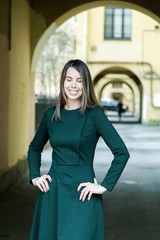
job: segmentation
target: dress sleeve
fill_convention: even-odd
[[[49,138],[47,124],[47,109],[42,118],[35,134],[34,137],[31,142],[28,149],[28,160],[30,176],[30,183],[33,184],[32,181],[33,178],[40,177],[41,156],[44,146]]]
[[[108,119],[103,110],[102,107],[97,107],[94,117],[97,134],[102,137],[114,156],[114,159],[113,159],[110,167],[101,184],[103,186],[108,189],[106,190],[112,191],[120,176],[130,156],[127,148],[123,141],[111,123]]]

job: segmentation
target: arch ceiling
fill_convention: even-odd
[[[128,69],[121,67],[117,67],[118,66],[114,67],[108,68],[104,70],[103,70],[98,74],[96,74],[98,75],[94,78],[93,83],[95,86],[101,78],[108,74],[124,74],[128,76],[134,80],[141,92],[142,90],[142,85],[138,77],[133,72]]]
[[[129,88],[131,91],[133,95],[134,93],[132,86],[127,82],[121,79],[112,79],[114,80],[109,80],[108,82],[103,85],[101,90],[100,93],[101,94],[105,87],[110,84],[113,83],[122,83],[126,84]]]
[[[104,1],[78,0],[68,0],[66,3],[66,0],[27,0],[29,3],[32,9],[36,11],[37,13],[41,13],[44,17],[48,26],[59,17],[70,10],[79,6],[84,5],[92,7],[107,5],[122,5],[127,6],[135,5],[135,8],[140,8],[152,13],[155,17],[160,17],[160,6],[159,1],[155,1],[137,0],[132,0],[120,1],[122,0],[116,1],[114,0]]]
[[[103,6],[117,6],[129,8],[139,11],[149,16],[155,20],[160,24],[160,6],[158,1],[134,0],[119,1],[111,0],[107,1],[76,0],[68,0],[66,4],[66,0],[26,0],[29,4],[32,9],[32,18],[31,23],[32,27],[31,42],[31,54],[33,58],[32,61],[32,66],[31,68],[34,72],[41,51],[46,43],[50,36],[56,29],[58,27],[64,22],[71,17],[83,11],[93,8]]]
[[[140,94],[140,114],[138,122],[141,122],[142,120],[142,108],[143,104],[142,102],[143,92],[143,88],[141,82],[137,76],[130,70],[126,68],[120,67],[114,66],[116,67],[111,67],[103,70],[99,73],[97,75],[93,80],[94,87],[105,75],[112,74],[124,74],[128,76],[132,79],[133,79],[137,86],[139,90]]]

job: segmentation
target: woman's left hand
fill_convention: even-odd
[[[78,186],[77,191],[78,191],[82,188],[80,187],[85,187],[81,192],[79,199],[80,200],[84,201],[88,193],[88,202],[91,198],[92,194],[101,194],[107,190],[106,188],[98,184],[96,178],[94,178],[94,183],[88,182],[82,183]]]

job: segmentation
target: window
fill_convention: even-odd
[[[113,82],[112,84],[112,88],[122,88],[122,83],[120,82]]]
[[[104,38],[107,39],[131,39],[131,11],[130,9],[115,7],[106,7],[105,10],[105,34]]]

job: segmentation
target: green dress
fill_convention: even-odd
[[[112,191],[124,168],[129,157],[128,151],[123,141],[104,113],[103,109],[99,106],[92,109],[87,108],[84,114],[79,113],[80,108],[72,110],[66,110],[62,104],[60,112],[63,123],[54,119],[53,124],[51,123],[51,119],[56,107],[48,108],[45,112],[34,137],[29,146],[28,153],[28,158],[30,174],[30,184],[32,179],[40,176],[41,157],[41,153],[45,144],[49,139],[52,149],[52,164],[48,173],[52,177],[52,182],[48,182],[50,189],[47,193],[39,191],[38,199],[37,200],[33,219],[30,240],[104,240],[104,228],[103,209],[102,194],[93,194],[89,202],[86,198],[83,202],[79,200],[80,193],[83,188],[77,193],[77,186],[83,182],[90,182],[94,183],[94,179],[95,175],[93,167],[93,162],[96,145],[99,138],[101,136],[112,152],[114,156],[114,158],[108,171],[103,180],[100,184],[108,189],[108,191]]]

